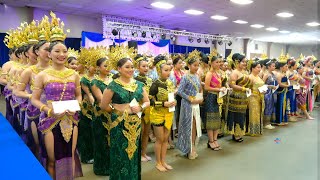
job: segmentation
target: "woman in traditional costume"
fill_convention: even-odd
[[[314,72],[311,66],[312,66],[312,58],[313,57],[309,56],[304,60],[304,74],[303,72],[302,76],[305,80],[306,85],[307,101],[307,110],[308,112],[312,112],[313,108],[313,104],[312,89],[312,83],[314,79],[313,76],[314,76]]]
[[[297,121],[295,117],[295,116],[299,116],[297,114],[297,104],[295,95],[296,95],[295,89],[293,89],[293,85],[297,85],[298,83],[298,78],[296,70],[297,68],[297,64],[295,60],[293,59],[288,59],[287,63],[288,65],[289,70],[287,72],[287,76],[292,86],[288,87],[287,98],[287,102],[289,99],[289,105],[290,108],[288,113],[289,119],[289,121],[293,121],[291,122]]]
[[[263,80],[268,87],[268,89],[267,91],[264,95],[264,100],[265,104],[263,124],[264,124],[264,128],[269,129],[274,129],[275,127],[271,125],[272,124],[270,123],[275,121],[275,114],[276,94],[273,92],[275,91],[278,84],[277,81],[277,79],[274,73],[273,72],[275,69],[275,65],[276,61],[274,60],[268,59],[265,63],[266,68],[266,72],[263,77]]]
[[[232,72],[230,76],[229,85],[233,90],[230,94],[228,98],[228,108],[227,106],[228,111],[227,124],[228,132],[233,135],[233,140],[237,142],[243,142],[243,138],[241,137],[245,135],[245,130],[246,112],[248,105],[248,98],[246,94],[251,90],[249,88],[251,84],[248,74],[247,76],[246,68],[247,64],[245,56],[238,53],[232,54],[232,60],[234,64],[235,68]]]
[[[110,180],[128,179],[133,180],[141,179],[141,153],[140,145],[141,123],[140,114],[145,108],[149,107],[148,95],[141,82],[137,81],[133,78],[134,70],[133,60],[125,57],[135,57],[134,49],[128,49],[124,47],[116,47],[111,49],[109,56],[110,65],[113,69],[117,69],[119,73],[119,77],[115,79],[110,83],[105,91],[104,91],[101,103],[101,108],[111,113],[111,118],[108,123],[104,123],[105,128],[110,132]]]
[[[207,96],[207,92],[204,88],[205,82],[205,78],[208,71],[210,70],[209,59],[207,55],[203,53],[201,53],[200,56],[200,66],[197,72],[198,75],[200,79],[202,88],[203,90],[203,97],[205,97]],[[206,128],[205,125],[206,125],[206,121],[205,117],[206,115],[205,106],[205,102],[203,101],[200,105],[200,112],[202,123],[202,128],[205,132]]]
[[[226,110],[227,100],[227,96],[223,96],[222,110],[221,117],[221,124],[218,136],[219,139],[228,133],[227,128],[227,114]],[[224,61],[223,60],[221,56],[219,58],[221,62],[220,64],[220,68],[219,73],[221,77],[221,86],[226,88],[229,89],[230,89],[228,82],[230,74],[227,73],[228,67],[228,62]],[[217,55],[219,56],[218,53]]]
[[[92,57],[89,57],[96,61],[96,68],[100,73],[92,81],[91,88],[94,98],[94,116],[92,124],[93,133],[94,151],[94,157],[93,170],[96,175],[101,175],[106,176],[110,175],[110,143],[108,139],[110,138],[110,133],[105,127],[104,129],[103,123],[110,121],[109,117],[110,115],[100,108],[103,93],[112,80],[112,78],[110,75],[110,67],[107,63],[107,56],[105,48],[97,48],[95,49],[91,49]]]
[[[259,88],[263,86],[265,84],[263,80],[260,78],[259,74],[261,70],[261,64],[257,61],[256,61],[251,64],[250,70],[251,72],[250,77],[252,84],[252,93],[250,97],[249,98],[249,115],[248,134],[252,136],[261,135],[262,135],[263,131],[263,119],[265,106],[264,99],[264,95],[265,91],[261,92],[260,92]]]
[[[182,153],[187,154],[189,159],[194,159],[198,157],[196,150],[196,141],[200,138],[202,134],[201,129],[201,124],[200,109],[199,104],[203,102],[202,92],[202,88],[200,79],[196,74],[198,70],[199,66],[199,56],[197,52],[193,50],[188,56],[186,60],[188,66],[189,72],[182,77],[178,91],[178,95],[182,96],[181,106],[183,107],[180,112],[179,128],[178,137],[177,147]]]
[[[150,161],[153,159],[147,155],[147,148],[149,137],[149,132],[151,128],[150,117],[150,108],[146,108],[143,113],[142,115],[141,122],[142,129],[141,138],[141,161],[144,162]],[[144,88],[148,95],[152,83],[152,79],[148,77],[147,76],[148,70],[149,68],[148,63],[148,59],[142,55],[138,54],[134,59],[134,63],[139,73],[135,78],[135,80],[142,82],[144,84]]]
[[[155,150],[156,160],[156,168],[162,172],[174,169],[169,165],[167,164],[165,160],[167,149],[167,145],[170,132],[172,125],[174,115],[173,112],[169,112],[169,108],[176,106],[176,101],[168,101],[169,93],[174,93],[175,89],[174,84],[168,79],[170,75],[170,66],[166,64],[166,57],[162,55],[158,55],[158,56],[154,58],[154,64],[156,67],[158,72],[159,78],[152,83],[149,94],[152,98],[150,100],[151,106],[150,116],[151,124],[153,125],[154,131],[156,138],[155,147],[154,145]]]
[[[63,42],[67,35],[63,33],[63,23],[60,24],[59,20],[54,13],[51,13],[52,20],[51,25],[52,25],[50,38],[51,42],[48,49],[50,58],[52,59],[52,67],[42,71],[36,77],[32,97],[32,104],[41,111],[40,120],[37,128],[42,132],[47,156],[47,163],[46,167],[48,172],[53,179],[71,179],[82,176],[82,171],[80,161],[76,149],[78,134],[78,113],[67,110],[61,113],[54,112],[52,104],[53,102],[58,101],[77,100],[81,104],[81,88],[79,75],[73,70],[65,68],[65,63],[67,59],[67,49]],[[42,92],[45,96],[46,103],[41,102],[41,96]]]

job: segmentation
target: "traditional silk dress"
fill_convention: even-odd
[[[97,99],[95,97],[94,112],[93,124],[92,128],[93,132],[94,154],[94,158],[93,169],[95,174],[98,175],[103,175],[105,176],[110,175],[110,143],[108,139],[110,138],[110,133],[105,127],[104,129],[103,123],[106,123],[111,120],[107,118],[111,115],[106,112],[102,110],[99,106]],[[111,82],[112,78],[110,76],[108,82],[106,82],[102,79],[100,77],[96,77],[96,78],[92,80],[92,86],[94,85],[99,88],[102,93],[104,92],[110,82]]]
[[[138,81],[143,83],[146,91],[149,95],[150,88],[152,84],[152,79],[146,76],[139,75],[134,78]],[[143,119],[145,123],[148,124],[150,123],[150,107],[146,108],[143,112],[143,116],[142,121]]]
[[[276,118],[274,123],[280,125],[281,125],[288,122],[287,111],[287,101],[286,103],[287,88],[279,87],[277,90],[277,94],[276,111]],[[287,76],[283,76],[285,77],[282,77],[281,81],[283,84],[287,84],[288,80]]]
[[[228,108],[227,126],[229,134],[233,134],[235,136],[240,136],[240,137],[245,135],[245,129],[246,113],[248,105],[248,98],[245,91],[233,90],[230,94],[228,98],[228,101],[227,110]],[[243,74],[243,76],[237,80],[236,80],[235,84],[242,87],[247,88],[251,85],[248,75]]]
[[[204,103],[200,104],[200,109],[202,124],[202,129],[206,129],[205,124],[206,126],[206,116],[205,105],[205,101],[202,102]],[[199,76],[202,83],[206,82],[205,81],[205,78],[207,73],[210,69],[205,67],[201,67],[201,65],[197,73]],[[202,84],[203,92],[203,97],[206,97],[207,96],[207,92],[208,91],[204,90],[204,87]]]
[[[65,115],[59,118],[50,117],[43,111],[40,115],[40,121],[38,127],[41,132],[45,135],[46,133],[51,131],[53,135],[54,141],[54,148],[55,166],[56,180],[73,179],[73,178],[82,176],[82,171],[80,162],[79,157],[76,151],[72,152],[73,131],[74,127],[78,125],[78,113],[76,113],[72,116],[68,115]],[[45,82],[43,94],[45,94],[46,100],[46,104],[56,101],[75,100],[75,92],[77,87],[73,79],[70,79],[76,72],[70,69],[63,71],[58,71],[51,68],[44,70],[44,72],[49,75],[47,82]],[[75,172],[73,176],[73,166],[72,168],[73,159],[75,164]],[[75,154],[72,160],[72,153]],[[42,154],[45,156],[47,154]]]
[[[181,152],[186,154],[192,152],[192,139],[193,119],[194,119],[196,123],[196,138],[200,138],[202,134],[201,130],[201,126],[200,109],[199,104],[195,105],[191,104],[190,99],[190,97],[195,98],[201,87],[201,83],[197,75],[196,75],[187,74],[182,77],[179,88],[178,89],[178,94],[182,97],[181,106],[184,108],[181,108],[180,114],[179,127],[177,147]]]
[[[310,111],[310,113],[313,109],[313,103],[312,88],[312,80],[305,79],[305,82],[307,94],[307,100],[306,98],[307,102],[306,104],[307,106],[307,111]],[[312,78],[314,74],[314,71],[312,70],[310,70],[306,72],[306,76]]]
[[[6,118],[11,125],[13,124],[13,110],[11,106],[12,96],[12,91],[7,88],[9,87],[5,86],[3,93],[4,97],[5,97],[6,105]]]
[[[227,134],[227,115],[228,111],[227,113],[226,108],[228,102],[227,99],[227,95],[223,97],[222,109],[221,118],[221,125],[219,133],[222,134]],[[224,71],[220,70],[221,77],[222,83],[221,81],[222,87],[227,87],[228,77],[227,73]]]
[[[298,108],[302,110],[307,110],[306,105],[306,96],[307,98],[306,90],[302,88],[300,88],[300,89],[296,91],[296,99]],[[305,86],[305,82],[306,83],[304,78],[300,79],[299,83],[301,86]]]
[[[217,130],[221,128],[221,119],[222,109],[223,99],[221,98],[219,98],[219,92],[216,92],[208,91],[207,96],[205,99],[206,119],[206,129],[211,130]],[[222,86],[221,76],[217,73],[213,73],[211,78],[210,85],[211,88],[221,88]]]
[[[273,92],[273,89],[268,88],[268,89],[264,96],[265,107],[264,112],[264,118],[263,123],[264,121],[264,126],[268,125],[272,122],[274,122],[276,118],[275,115],[276,110],[275,107],[277,100],[277,94]],[[268,85],[277,86],[278,84],[276,80],[276,76],[272,73],[271,74],[266,80],[265,84]]]
[[[264,99],[264,94],[260,93],[258,89],[260,87],[264,85],[264,81],[258,76],[259,77],[253,77],[256,79],[253,81],[252,88],[252,93],[250,97],[249,98],[249,116],[248,133],[251,135],[261,135],[263,132],[263,119],[265,106]]]
[[[177,106],[176,104],[174,115],[176,125],[177,124],[179,123],[180,115],[181,103],[182,97],[178,95],[177,94],[175,98],[177,102]],[[177,71],[178,70],[174,70],[175,81],[176,83],[176,87],[179,87],[180,83],[181,80],[184,74],[185,73],[181,70]]]
[[[295,94],[296,96],[296,90],[293,89],[293,86],[289,86],[291,87],[288,87],[287,98],[287,102],[289,99],[289,108],[290,106],[289,112],[291,113],[295,113],[297,111],[297,107],[296,103],[297,105]],[[289,74],[289,78],[290,82],[292,85],[296,85],[297,84],[298,76],[297,77],[296,72],[292,72],[294,73]]]
[[[150,114],[150,120],[152,125],[157,126],[163,126],[167,129],[170,130],[172,126],[174,114],[173,112],[169,112],[169,108],[168,107],[164,107],[164,102],[168,101],[168,95],[169,93],[173,93],[175,88],[173,82],[168,79],[164,82],[159,79],[152,83],[149,94],[152,98],[150,100],[151,107]]]
[[[123,113],[116,110],[112,110],[111,119],[105,126],[110,132],[110,180],[137,180],[141,179],[141,151],[140,146],[141,120],[136,114],[129,114],[126,112]],[[116,79],[108,85],[108,89],[114,92],[112,99],[112,104],[125,104],[130,103],[134,98],[139,102],[143,99],[143,83],[135,80],[132,80],[130,84],[123,84],[118,80],[120,79]]]
[[[93,144],[93,139],[92,120],[94,111],[93,106],[90,102],[88,97],[82,88],[81,92],[82,94],[82,100],[81,111],[79,114],[80,119],[79,124],[79,129],[78,144],[77,144],[80,156],[81,162],[83,163],[87,163],[94,158],[93,153],[94,153]],[[80,82],[82,86],[86,86],[89,90],[90,92],[91,86],[91,82],[90,78],[86,75],[81,78]]]

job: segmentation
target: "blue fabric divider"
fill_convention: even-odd
[[[190,46],[174,45],[170,45],[169,50],[170,53],[181,53],[183,54],[191,52],[196,49],[201,52],[206,53],[204,54],[209,54],[210,52],[210,47],[194,47]]]
[[[51,180],[51,178],[43,167],[18,135],[11,126],[4,116],[0,112],[0,142],[1,146],[0,151],[0,157],[1,161],[0,166],[0,179],[4,180],[30,179],[35,180],[39,179],[40,180]]]

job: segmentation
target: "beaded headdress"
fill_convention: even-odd
[[[148,63],[148,59],[146,55],[140,55],[138,54],[133,60],[134,66],[137,67],[140,62],[143,61],[147,61]]]
[[[64,32],[64,23],[62,20],[60,23],[60,18],[57,18],[55,13],[51,12],[50,11],[51,21],[51,33],[50,40],[51,42],[56,41],[64,41],[66,38],[66,34]],[[66,31],[69,32],[69,30]]]
[[[68,58],[73,57],[77,59],[79,58],[79,51],[72,48],[68,48]]]
[[[187,58],[185,60],[187,64],[192,64],[195,60],[199,60],[200,58],[200,56],[201,52],[196,49],[194,50],[188,54]]]
[[[38,43],[39,39],[39,31],[38,27],[36,23],[37,22],[33,20],[25,29],[25,33],[27,34],[28,40],[28,44],[34,44]]]
[[[39,34],[39,41],[50,41],[51,31],[51,24],[50,24],[48,16],[45,15],[40,22],[38,26]]]
[[[281,63],[287,63],[287,57],[288,56],[284,55],[284,53],[282,49],[279,59],[278,57],[278,62]]]
[[[214,48],[210,54],[208,56],[209,60],[213,59],[211,58],[215,56],[216,57],[220,56],[219,55],[218,51],[216,51],[218,50]]]
[[[137,52],[136,51],[133,47],[129,48],[122,45],[123,46],[119,46],[111,47],[110,52],[108,54],[108,61],[109,67],[115,70],[117,69],[117,64],[120,59],[124,58],[128,58],[132,59],[136,56]]]
[[[263,60],[268,59],[267,53],[266,55],[265,53],[261,55],[260,59]]]

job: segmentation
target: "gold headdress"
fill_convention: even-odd
[[[266,55],[265,53],[261,55],[260,59],[264,60],[267,59],[268,59],[267,53]]]
[[[7,34],[4,39],[4,44],[10,49],[20,46],[19,45],[18,37],[17,39],[19,33],[18,30],[12,30],[12,29],[8,31]]]
[[[219,55],[218,51],[216,51],[218,50],[214,48],[211,53],[210,53],[208,57],[209,59],[210,60],[211,60],[213,56],[218,57]]]
[[[38,27],[35,21],[34,20],[26,27],[25,32],[27,34],[28,38],[28,43],[30,44],[34,44],[38,43],[39,35]]]
[[[68,48],[68,58],[73,57],[77,59],[79,58],[79,51],[72,48]]]
[[[147,61],[148,61],[148,59],[146,55],[145,54],[141,56],[139,55],[137,55],[133,60],[134,66],[137,67],[140,62],[144,60]],[[139,56],[141,57],[136,57]]]
[[[313,54],[312,57],[313,61],[317,60],[317,56],[316,58]]]
[[[28,23],[26,22],[22,22],[24,23],[21,23],[20,27],[17,28],[18,30],[17,38],[19,43],[18,46],[19,47],[20,47],[27,44],[28,40],[28,35],[26,29],[28,25]]]
[[[51,42],[56,41],[64,41],[66,38],[66,34],[64,32],[64,23],[61,21],[60,23],[60,18],[57,18],[55,13],[51,12],[50,11],[50,15],[52,19],[51,20],[51,33],[50,40]],[[66,31],[69,32],[69,30]]]
[[[200,56],[201,52],[196,49],[194,50],[188,54],[187,58],[185,60],[187,64],[194,63],[190,61],[195,60],[199,60],[200,58]]]
[[[232,52],[232,50],[229,55],[226,59],[230,67],[232,67],[232,66],[234,63],[232,59],[232,54],[233,56]]]
[[[115,70],[117,69],[117,64],[120,59],[125,58],[129,58],[133,59],[136,55],[137,54],[135,49],[133,48],[129,48],[122,45],[123,46],[119,46],[111,47],[110,51],[108,55],[109,60],[108,61],[109,67]]]
[[[44,16],[40,22],[38,26],[39,32],[39,41],[50,41],[51,31],[51,24],[50,24],[48,16]]]
[[[283,63],[287,63],[287,58],[285,54],[284,56],[283,48],[280,55],[279,59],[278,57],[278,62]]]

